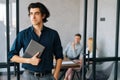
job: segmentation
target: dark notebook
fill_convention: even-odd
[[[38,57],[40,57],[42,53],[45,48],[44,46],[34,40],[31,40],[27,47],[23,56],[23,57],[27,58],[31,58],[33,56],[38,52],[40,53]]]

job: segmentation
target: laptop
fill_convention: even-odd
[[[34,40],[31,40],[27,47],[23,56],[25,58],[30,58],[36,54],[38,51],[40,53],[38,57],[40,57],[43,52],[45,48],[44,46]]]

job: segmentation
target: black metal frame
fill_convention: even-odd
[[[96,80],[96,76],[95,78],[96,74],[96,59],[95,61],[96,55],[96,44],[97,40],[96,42],[97,34],[97,8],[98,0],[94,0],[94,14],[93,19],[94,17],[93,22],[93,54],[94,52],[93,56],[93,60],[94,58],[93,63],[93,69],[92,67],[93,71],[93,80]]]
[[[120,0],[117,0],[117,5],[116,18],[116,35],[115,39],[116,37],[115,46],[115,57],[118,58],[118,53],[119,39],[119,26],[120,12]],[[117,80],[118,73],[117,75],[118,71],[118,60],[116,60],[115,62],[115,66],[114,70],[115,68],[114,73],[114,80]]]
[[[19,0],[16,0],[16,36],[19,32]],[[15,63],[15,68],[16,72],[15,70],[17,76],[17,80],[20,80],[20,65],[17,63]]]
[[[9,47],[10,49],[10,38],[9,34],[10,32],[9,27],[10,29],[9,24],[9,0],[6,0],[6,28],[7,40],[6,38],[7,42],[6,40],[7,44],[7,55],[10,50]],[[7,79],[10,80],[10,61],[8,59],[8,55],[7,57],[7,75],[8,75]]]
[[[84,0],[84,27],[83,40],[84,49],[83,52],[86,53],[86,43],[87,29],[87,10],[88,4],[88,0]],[[85,73],[86,69],[85,67],[86,65],[86,55],[84,55],[83,58],[83,62],[82,73]],[[85,80],[85,74],[82,75],[82,80]]]

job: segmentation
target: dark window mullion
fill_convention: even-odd
[[[120,0],[117,0],[117,7],[116,11],[117,9],[116,14],[116,33],[115,37],[116,35],[115,40],[115,57],[118,58],[118,53],[119,39],[119,25],[120,11]],[[114,75],[114,80],[117,80],[118,72],[118,60],[115,61]]]
[[[16,36],[19,32],[19,0],[16,0]],[[20,65],[17,63],[16,62],[15,68],[18,68],[15,70],[17,70],[16,74],[17,72],[17,80],[20,80]]]
[[[94,10],[93,23],[93,67],[92,65],[93,69],[92,68],[93,72],[93,80],[96,80],[96,59],[95,61],[96,57],[96,44],[97,30],[97,8],[98,0],[94,0]]]
[[[10,32],[9,27],[10,29],[9,24],[9,0],[6,0],[6,30],[7,38],[6,36],[7,49],[7,54],[8,54],[10,46],[10,35],[9,34]],[[8,55],[7,57],[7,80],[10,80],[10,61],[8,59]]]
[[[83,76],[82,74],[82,80],[86,80],[85,74],[86,70],[86,42],[87,28],[87,12],[88,0],[84,0],[84,31],[83,35],[84,33],[83,37],[84,41],[83,39],[84,43],[83,42],[84,46],[84,50],[83,53],[84,51],[83,55],[84,53],[83,58],[83,63],[82,72]]]

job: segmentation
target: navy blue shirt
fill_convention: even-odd
[[[14,55],[18,55],[21,49],[22,48],[23,48],[23,52],[24,54],[25,50],[27,47],[31,39],[35,40],[36,41],[46,47],[45,48],[45,49],[42,54],[40,58],[41,58],[41,62],[36,66],[34,66],[30,64],[22,64],[22,67],[26,69],[34,71],[39,72],[51,71],[53,67],[53,55],[55,55],[55,58],[58,59],[63,59],[63,53],[62,55],[63,50],[62,48],[60,39],[57,31],[54,30],[47,27],[43,26],[43,28],[41,32],[41,36],[40,37],[36,35],[36,33],[34,31],[33,26],[30,26],[30,27],[20,32],[19,33],[16,38],[13,45],[12,46],[11,50],[8,55],[8,58],[11,59]]]

